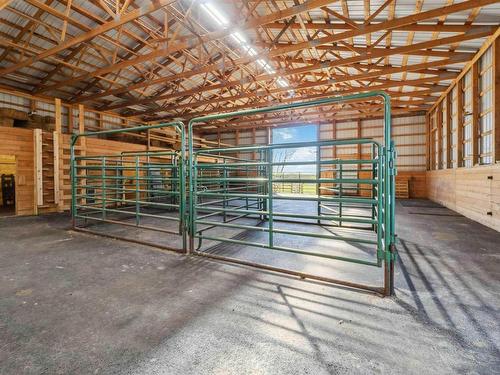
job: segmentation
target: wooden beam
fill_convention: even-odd
[[[425,117],[425,121],[426,127],[425,125],[426,133],[426,145],[425,149],[426,153],[426,168],[428,171],[432,170],[431,159],[431,139],[430,134],[431,134],[430,130],[431,126],[430,115],[431,117],[431,112],[427,112]]]
[[[55,131],[57,131],[59,133],[63,132],[62,131],[62,110],[61,99],[57,98],[56,97],[54,101],[55,111]]]
[[[78,133],[81,134],[85,133],[85,109],[84,105],[79,104],[78,107]],[[86,143],[87,137],[79,137],[79,155],[85,157],[86,155]],[[82,179],[80,184],[84,187],[87,183],[86,178]],[[81,165],[86,167],[87,163],[86,160],[81,160]],[[85,192],[82,188],[78,193],[85,196]],[[84,169],[79,172],[81,174],[85,174],[86,172]],[[84,198],[82,203],[86,205],[86,201]]]
[[[479,102],[480,98],[479,93],[479,62],[475,62],[472,67],[472,120],[471,126],[472,126],[471,144],[472,150],[472,166],[479,164],[479,123],[480,115]]]
[[[396,1],[394,0],[386,0],[375,12],[371,14],[369,18],[363,23],[368,24],[379,14],[393,1]]]
[[[360,118],[383,114],[382,105],[368,105],[364,106],[359,109],[355,108],[350,108],[326,112],[303,113],[301,114],[286,115],[270,118],[258,118],[234,119],[224,122],[214,122],[208,123],[199,127],[201,129],[213,127],[246,129],[259,128],[269,126],[277,126],[290,124],[323,123],[326,121],[345,119],[351,119],[354,121]],[[395,114],[424,113],[424,110],[420,108],[407,109],[396,108],[391,110]]]
[[[85,33],[60,44],[41,53],[12,66],[0,70],[0,75],[5,75],[33,64],[39,61],[56,54],[83,42],[90,40],[97,36],[138,18],[153,12],[161,8],[176,2],[175,0],[157,0],[130,11],[130,12],[102,25],[92,29]],[[56,11],[52,8],[43,3],[33,0],[26,0],[35,6],[52,14]],[[63,14],[62,14],[62,19],[69,18]]]
[[[308,66],[292,69],[279,69],[273,74],[265,74],[255,77],[249,77],[241,80],[214,86],[217,88],[227,87],[232,84],[243,84],[255,81],[263,81],[273,79],[278,75],[282,76],[286,76],[330,68],[349,65],[370,59],[390,56],[396,54],[404,54],[414,51],[423,50],[439,46],[482,37],[487,36],[494,32],[495,28],[491,27],[485,27],[472,32],[450,37],[443,38],[390,49],[380,48],[382,49],[368,50],[361,54],[353,57],[324,62],[318,62]],[[195,69],[191,69],[185,72],[140,83],[94,95],[80,98],[74,102],[83,102],[87,100],[117,94],[155,84],[171,82],[183,78],[188,78],[199,74],[211,72],[221,68],[221,64],[213,64]],[[138,104],[146,102],[164,99],[167,94],[156,98],[148,98],[128,103]],[[450,58],[463,61],[469,58],[469,55],[462,55],[456,54]],[[46,88],[47,90],[59,87],[59,83]],[[409,70],[414,69],[411,65],[404,68]],[[108,107],[108,109],[115,109],[123,106],[119,107],[115,106]],[[195,90],[200,90],[200,88],[196,88]]]
[[[485,26],[487,25],[458,25],[436,24],[420,24],[416,23],[399,27],[393,29],[393,31],[403,31],[426,32],[465,32],[477,27]],[[311,30],[351,30],[352,28],[348,23],[336,23],[314,22],[312,23],[304,23],[304,28]],[[285,23],[276,22],[262,26],[266,29],[282,29],[285,25]],[[300,29],[303,27],[298,23],[291,23],[289,26],[290,29]]]
[[[487,49],[494,44],[496,40],[500,37],[500,27],[496,27],[495,31],[486,41],[477,52],[471,61],[464,67],[459,75],[449,87],[441,96],[437,102],[433,106],[430,110],[433,110],[437,106],[439,102],[443,100],[444,98],[453,88],[463,77],[469,70],[475,62],[477,62]]]
[[[442,161],[443,159],[442,155],[443,149],[443,144],[442,140],[443,132],[443,125],[442,106],[438,106],[436,112],[436,118],[438,147],[436,151],[437,151],[437,169],[442,169],[443,167]]]
[[[43,169],[42,138],[42,129],[33,129],[34,139],[34,164],[35,168],[34,179],[34,210],[36,215],[38,212],[38,206],[42,206],[44,202],[43,197]]]
[[[0,10],[1,10],[7,7],[12,1],[13,0],[0,0]]]
[[[62,205],[60,205],[61,196],[60,185],[61,187],[60,164],[60,133],[54,130],[53,135],[53,167],[54,201],[58,208],[58,210],[62,210]]]
[[[446,110],[446,117],[445,121],[446,125],[446,163],[445,168],[452,168],[451,160],[452,128],[451,130],[452,124],[452,119],[451,114],[452,108],[451,99],[451,95],[447,95],[446,98],[445,102]]]
[[[62,133],[62,106],[61,99],[57,98],[54,100],[55,110],[55,130],[53,133],[53,162],[54,202],[57,206],[58,211],[63,211],[64,202],[61,188],[64,184],[63,182],[64,178],[60,162],[62,157],[63,152],[61,147]]]
[[[191,38],[174,43],[164,48],[159,48],[149,53],[115,64],[113,64],[59,83],[62,85],[68,85],[79,81],[113,72],[119,70],[164,56],[168,56],[178,51],[194,48],[208,42],[220,39],[231,35],[235,29],[243,31],[247,29],[254,28],[282,19],[287,18],[337,1],[339,0],[309,0],[301,4],[263,16],[255,18],[243,23],[234,25],[234,27],[208,33],[197,38]],[[40,93],[54,88],[54,86],[49,86],[40,90]],[[3,70],[9,72],[19,69],[11,66],[9,71]],[[96,29],[102,29],[103,25]],[[166,0],[160,1],[165,4]],[[33,62],[23,65],[27,66]],[[0,73],[5,74],[2,69]],[[258,60],[258,57],[253,59]],[[15,66],[22,66],[20,64]]]
[[[500,161],[500,38],[497,38],[493,46],[493,69],[494,81],[493,86],[493,114],[494,118],[493,131],[493,148],[492,152],[493,158],[493,163]]]
[[[457,158],[457,164],[456,162],[457,167],[463,167],[463,154],[464,142],[463,135],[464,113],[464,108],[463,93],[464,95],[463,86],[463,79],[460,79],[457,83],[457,130],[456,128],[457,134],[457,154],[456,152]]]
[[[262,58],[270,58],[315,47],[319,45],[332,43],[383,30],[388,30],[445,15],[495,3],[499,0],[468,0],[460,3],[423,12],[374,24],[362,26],[358,29],[338,33],[288,46],[283,46],[256,56],[247,56],[236,59],[225,68],[234,67],[252,62]],[[60,82],[55,85],[45,87],[42,91],[52,90],[62,86],[70,85],[83,80],[126,68],[144,62],[149,61],[161,56],[169,55],[179,50],[193,48],[201,44],[228,36],[232,32],[233,28],[206,34],[195,41],[186,41],[177,43],[165,48],[158,49],[147,54],[115,64]],[[312,0],[303,4],[254,19],[234,27],[242,30],[253,28],[307,11],[309,5],[313,4],[318,8],[320,3],[330,3],[326,1],[316,1]]]
[[[413,80],[399,81],[394,81],[386,80],[385,83],[369,86],[371,87],[354,87],[350,89],[334,90],[329,91],[327,96],[353,94],[353,93],[364,92],[371,90],[381,90],[395,87],[408,86],[417,86],[421,84],[434,83],[439,81],[452,79],[455,75],[454,73],[446,72],[431,77]],[[232,97],[229,100],[248,98],[266,97],[273,93],[287,91],[280,88],[269,90],[261,90]],[[175,106],[167,107],[162,109],[148,110],[141,112],[136,112],[129,114],[132,116],[144,115],[150,113],[155,113],[173,110],[180,107],[180,105],[173,105]],[[336,82],[333,80],[326,82],[319,81],[315,82],[306,82],[294,88],[296,90],[309,88],[318,86],[322,86],[329,83]],[[242,106],[226,107],[215,110],[221,112],[237,109],[249,108],[266,104],[268,103],[253,103]],[[228,98],[218,98],[203,102],[203,104],[211,104],[223,101],[227,101]],[[285,98],[280,99],[280,102],[295,101],[307,99],[296,96],[288,100]],[[192,108],[193,104],[188,107]],[[411,96],[411,92],[407,94]],[[192,115],[193,113],[188,114]]]
[[[78,130],[80,134],[83,134],[85,131],[85,109],[84,105],[80,105],[82,104],[78,105],[78,120],[79,118],[78,125]]]
[[[343,76],[337,75],[332,75],[332,78],[314,82],[305,83],[298,85],[293,85],[290,87],[280,87],[268,91],[271,93],[280,92],[287,92],[291,88],[295,90],[319,86],[336,84],[355,80],[361,81],[384,76],[390,74],[412,71],[419,71],[425,69],[454,64],[466,57],[456,56],[456,58],[442,60],[421,64],[417,64],[401,67],[397,67],[383,68],[360,74]],[[193,95],[204,92],[227,88],[231,86],[238,86],[240,81],[230,81],[217,85],[211,85],[183,91],[178,91],[174,94],[166,94],[151,98],[130,101],[108,106],[105,110],[113,110],[139,104],[146,104],[153,101],[164,100],[169,100],[180,97]],[[255,91],[250,93],[225,98],[221,98],[205,101],[200,101],[194,104],[197,106],[224,101],[252,97],[260,93]],[[150,110],[133,112],[134,115],[143,115],[155,112],[159,110],[155,108]],[[178,109],[186,107],[185,106],[177,104],[171,106],[162,110]],[[427,74],[432,73],[436,76],[444,72],[436,70],[437,71],[426,71]],[[264,81],[263,77],[255,77],[256,81]],[[194,105],[189,103],[185,105],[191,109]],[[269,75],[264,76],[269,79]],[[336,64],[337,60],[332,63]],[[297,68],[292,71],[297,71]]]

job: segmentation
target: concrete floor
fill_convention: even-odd
[[[300,280],[259,270],[158,251],[139,245],[68,231],[68,217],[63,215],[0,219],[0,374],[334,374],[338,373],[451,374],[463,373],[492,374],[500,368],[499,286],[500,278],[500,234],[428,201],[398,201],[397,213],[400,256],[396,273],[396,298],[385,298],[345,288]]]

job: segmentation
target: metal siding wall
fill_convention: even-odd
[[[26,98],[12,95],[6,93],[0,92],[0,107],[5,108],[13,109],[25,112],[28,112],[30,105],[30,100]]]
[[[398,171],[425,171],[425,116],[421,115],[419,116],[400,117],[392,119],[393,129],[393,136],[398,154]],[[333,134],[334,124],[322,124],[319,128],[319,140],[358,138],[357,121],[351,121],[349,122],[340,122],[336,124],[336,135]],[[371,138],[383,143],[383,119],[361,120],[361,138]],[[336,152],[336,157],[343,158],[352,157],[356,155],[358,151],[356,147],[348,146],[338,146]],[[256,129],[255,134],[255,144],[267,144],[267,129]],[[221,142],[233,145],[236,145],[235,131],[221,133]],[[240,145],[252,145],[252,131],[240,131]],[[321,158],[330,158],[334,156],[333,148],[322,148],[321,153]],[[204,134],[206,140],[217,141],[217,133]],[[362,157],[369,154],[372,151],[367,147],[362,147],[361,151]]]
[[[358,126],[357,122],[341,122],[336,125],[337,132],[336,130],[336,139],[349,139],[358,137],[357,132],[357,126]],[[354,158],[353,156],[357,154],[357,148],[352,146],[337,146],[337,158]]]

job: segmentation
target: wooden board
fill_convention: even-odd
[[[479,166],[471,168],[463,168],[432,171],[427,172],[427,179],[428,183],[427,194],[430,199],[458,212],[471,219],[496,230],[500,231],[500,165],[489,165],[487,166]]]
[[[0,138],[3,142],[0,142],[0,154],[5,155],[11,155],[16,157],[17,162],[16,185],[16,210],[18,215],[29,215],[34,213],[34,166],[33,131],[29,129],[14,128],[0,127]]]

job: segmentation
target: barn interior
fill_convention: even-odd
[[[0,374],[222,374],[495,373],[500,367],[499,286],[500,191],[500,0],[235,0],[0,0]]]

